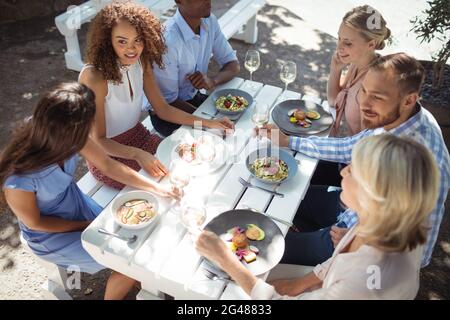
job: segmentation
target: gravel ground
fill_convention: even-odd
[[[28,116],[44,90],[62,81],[72,81],[77,79],[78,74],[65,68],[64,55],[65,41],[54,26],[54,17],[48,17],[0,26],[0,73],[2,77],[0,89],[0,148],[6,143],[14,123]],[[239,41],[231,41],[232,46],[237,50],[238,58],[243,61],[246,50],[257,47],[261,52],[262,67],[254,73],[254,80],[281,87],[277,69],[280,59],[294,60],[299,68],[299,79],[289,86],[290,90],[319,95],[325,98],[329,62],[337,40],[329,35],[315,29],[285,7],[266,5],[259,17],[259,37],[257,45],[248,45]],[[36,258],[24,250],[19,242],[17,221],[8,208],[0,206],[0,299],[42,299],[40,286],[45,280],[44,270],[37,262]],[[421,271],[421,288],[417,299],[450,299],[450,241],[450,223],[448,204],[431,265]],[[74,299],[102,299],[104,292],[104,284],[110,272],[106,271],[93,275],[82,275],[81,289],[69,292]],[[236,1],[213,1],[213,11],[219,16]],[[76,177],[82,176],[87,169],[81,162]],[[82,44],[85,40],[86,25],[79,34]],[[247,79],[248,74],[243,67],[240,76]],[[134,299],[138,290],[129,294],[128,299]],[[296,37],[295,32],[301,29],[303,33],[302,37]],[[450,138],[448,130],[444,134],[448,145]],[[212,70],[216,70],[217,66],[212,65]]]

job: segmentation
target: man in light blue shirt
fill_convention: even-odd
[[[344,138],[308,137],[309,138],[288,137],[272,126],[266,128],[271,132],[267,135],[275,142],[279,141],[280,146],[287,147],[312,157],[332,162],[351,163],[352,148],[360,140],[369,136],[386,133],[412,138],[427,147],[434,156],[440,171],[440,183],[438,200],[435,207],[429,216],[428,223],[429,230],[423,253],[422,267],[429,264],[444,212],[444,205],[450,185],[450,157],[438,125],[433,116],[418,103],[419,94],[424,77],[424,69],[417,60],[403,53],[399,53],[378,58],[374,61],[362,83],[359,99],[363,124],[366,129],[353,136]],[[294,221],[299,228],[305,232],[288,234],[286,238],[286,250],[282,262],[292,264],[313,265],[324,262],[332,255],[334,248],[348,229],[358,222],[357,214],[349,209],[344,211],[339,204],[339,192],[330,190],[325,186],[311,186],[301,204]]]
[[[211,91],[218,85],[229,81],[239,73],[240,67],[235,53],[220,29],[217,19],[211,12],[211,1],[199,0],[176,0],[178,7],[177,11],[173,17],[167,21],[165,35],[167,51],[163,58],[165,69],[154,68],[155,77],[163,95],[169,104],[187,112],[191,113],[208,97],[198,91],[201,89]],[[159,118],[150,110],[151,120],[156,130],[166,136],[170,135],[179,125],[167,122]],[[220,65],[221,69],[214,77],[207,77],[208,67],[211,57]]]

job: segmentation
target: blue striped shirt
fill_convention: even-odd
[[[351,137],[339,138],[332,138],[311,136],[307,138],[295,137],[290,137],[289,142],[289,147],[306,155],[315,158],[328,161],[346,163],[350,163],[353,146],[360,140],[366,137],[388,132],[397,136],[405,136],[413,139],[427,147],[433,154],[440,170],[440,182],[439,193],[437,203],[430,215],[428,220],[430,229],[424,249],[422,261],[422,267],[427,266],[429,264],[434,246],[438,236],[440,224],[444,213],[444,205],[450,185],[450,158],[440,129],[434,117],[424,108],[420,107],[419,112],[399,126],[388,131],[383,128],[371,129],[365,130]],[[356,213],[349,209],[342,213],[338,218],[339,222],[343,222],[349,227],[353,226],[358,220]]]

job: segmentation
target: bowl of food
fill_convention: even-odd
[[[296,175],[298,167],[296,160],[289,152],[281,149],[268,146],[268,147],[258,149],[249,154],[246,160],[246,165],[252,176],[262,182],[270,184],[277,184],[289,179]]]
[[[224,90],[219,90],[213,93],[212,96],[216,109],[221,113],[229,115],[234,115],[239,114],[245,111],[248,107],[252,105],[253,101],[252,96],[248,93],[244,91],[237,89],[222,89]]]
[[[158,215],[158,200],[149,192],[138,190],[134,190],[120,195],[114,199],[110,207],[110,210],[117,224],[124,228],[131,229],[139,229],[144,228],[152,223]]]

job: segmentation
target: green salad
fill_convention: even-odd
[[[240,96],[236,96],[229,94],[226,96],[222,96],[217,99],[215,103],[216,107],[217,108],[222,110],[231,111],[241,111],[245,109],[248,105],[248,102],[244,97]]]
[[[255,176],[261,179],[273,182],[280,182],[288,177],[288,167],[286,163],[282,160],[275,157],[262,157],[264,158],[259,158],[254,161],[251,167]]]

